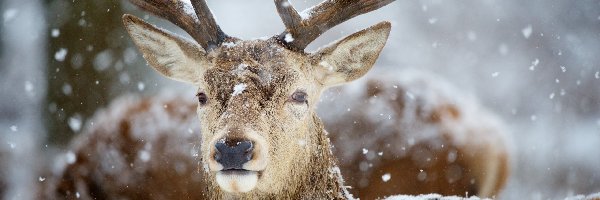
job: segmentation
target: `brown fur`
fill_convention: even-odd
[[[235,127],[250,127],[266,139],[272,151],[269,151],[270,165],[262,172],[261,179],[266,182],[264,186],[259,183],[256,190],[241,195],[224,193],[211,181],[206,181],[213,184],[208,195],[215,198],[233,196],[251,199],[270,197],[297,199],[303,197],[326,198],[340,198],[341,191],[336,177],[329,171],[336,165],[329,149],[329,143],[323,132],[323,128],[319,120],[313,112],[303,113],[305,105],[290,105],[288,96],[297,86],[297,82],[305,81],[303,72],[286,66],[294,65],[282,59],[285,49],[273,49],[277,44],[269,43],[239,42],[235,46],[223,49],[212,61],[217,67],[209,69],[204,74],[205,87],[204,91],[209,97],[207,105],[199,107],[200,121],[207,122],[203,130],[203,136],[207,138],[203,144],[202,151],[211,153],[212,141],[221,137],[217,135],[223,129]],[[246,88],[240,95],[232,96],[234,85],[242,83],[246,84]],[[315,86],[305,86],[304,90],[312,94],[316,93]],[[295,145],[301,139],[308,141],[306,146]],[[213,180],[214,174],[207,172],[208,180]],[[204,153],[204,159],[209,159],[210,153]],[[328,189],[332,193],[323,193],[324,188]],[[293,112],[285,112],[282,107]],[[289,171],[290,167],[297,170]],[[297,166],[312,166],[297,168]],[[304,55],[292,55],[299,57]],[[226,114],[225,118],[222,113]]]
[[[343,98],[344,102],[336,99],[329,101],[325,100],[322,106],[350,110],[340,115],[323,115],[327,129],[336,134],[331,140],[335,145],[334,152],[340,159],[340,166],[348,185],[353,186],[352,193],[362,198],[369,199],[397,194],[420,194],[437,193],[445,195],[492,197],[496,196],[506,183],[510,166],[509,157],[509,145],[503,127],[496,118],[485,111],[473,101],[451,88],[434,76],[405,71],[398,77],[380,77],[376,80],[371,80],[343,88],[338,98]],[[384,174],[389,174],[391,178],[386,182],[381,179]],[[369,150],[366,155],[361,154],[362,148]]]
[[[360,78],[373,66],[389,35],[390,23],[384,22],[353,34],[317,52],[311,54],[289,49],[275,37],[265,40],[240,41],[234,38],[213,49],[206,51],[196,43],[189,42],[166,31],[155,27],[132,15],[125,15],[123,19],[126,28],[150,65],[160,73],[171,78],[196,85],[208,101],[198,104],[197,113],[202,124],[201,128],[200,162],[203,166],[197,177],[198,190],[208,199],[263,199],[267,198],[282,199],[339,199],[348,198],[330,143],[321,121],[315,113],[315,108],[323,90],[331,86],[348,82]],[[413,135],[409,138],[398,135],[400,145],[407,141],[412,146],[416,138],[416,144],[427,141],[438,141],[442,144],[448,143],[449,151],[454,149],[453,143],[480,146],[460,137],[465,135],[451,133],[452,127],[446,130],[444,124],[453,124],[445,117],[461,118],[460,109],[433,103],[433,107],[417,107],[416,112],[405,116],[399,115],[400,127],[412,129],[421,127],[401,123],[416,122],[431,135]],[[128,183],[136,178],[147,177],[141,174],[126,176],[110,177],[111,169],[99,169],[106,171],[100,177],[100,186],[84,187],[86,178],[78,178],[77,176],[89,177],[89,172],[93,174],[99,170],[86,171],[90,167],[86,163],[68,166],[64,177],[58,180],[67,180],[61,191],[81,192],[85,195],[96,196],[108,191],[125,196],[136,195],[119,192],[123,184],[104,185],[103,178],[115,179],[108,182],[125,182],[125,188],[130,187]],[[233,173],[228,173],[215,158],[217,141],[226,141],[230,139],[245,140],[253,144],[252,157]],[[482,190],[481,194],[488,194],[490,180],[495,180],[495,170],[491,176],[485,176],[487,167],[474,167],[472,185]],[[122,152],[106,150],[109,156],[92,157],[102,165],[128,154],[117,168],[127,168],[128,161],[133,166],[132,153],[126,148]],[[85,162],[90,155],[96,155],[93,144],[89,144],[87,139],[82,139],[83,146],[75,147],[78,161]],[[488,152],[484,151],[483,156],[476,156],[482,152],[475,148],[466,148],[465,155],[474,156],[474,160],[467,158],[464,165],[476,166],[487,161]],[[419,152],[439,150],[437,146],[426,143],[422,150],[416,150],[418,159],[424,158]],[[390,163],[403,163],[402,152],[392,152]],[[414,161],[422,168],[428,166],[445,167],[448,163],[434,164]],[[108,137],[123,137],[122,142],[136,144],[128,134]],[[126,124],[116,132],[136,133]],[[295,99],[297,92],[307,95],[306,101]],[[441,124],[441,128],[429,129],[426,123]],[[392,102],[392,106],[407,108],[405,101],[397,104]],[[168,154],[169,149],[157,142],[163,153]],[[479,184],[478,176],[484,176],[486,184]],[[97,127],[110,126],[110,119],[101,124]],[[174,187],[174,194],[186,194]],[[190,175],[188,171],[178,170],[179,174]],[[184,156],[182,166],[189,166]],[[391,170],[390,166],[383,165],[383,169]],[[397,114],[405,113],[405,109],[400,109]],[[439,152],[445,152],[442,145]],[[491,161],[496,161],[495,157],[491,157]],[[93,152],[88,152],[90,145]]]
[[[313,110],[323,89],[329,86],[342,83],[356,79],[365,74],[372,66],[384,45],[390,30],[390,23],[384,22],[349,36],[314,54],[299,52],[288,49],[275,37],[265,40],[242,41],[232,38],[221,46],[206,53],[198,45],[192,45],[165,31],[154,27],[133,16],[125,15],[124,20],[125,26],[151,66],[164,75],[174,79],[196,84],[208,99],[206,105],[199,105],[197,111],[203,126],[202,161],[205,166],[206,183],[212,185],[209,190],[211,198],[222,198],[239,195],[235,193],[240,183],[252,189],[242,195],[246,197],[295,197],[299,195],[307,195],[311,197],[340,197],[341,186],[340,178],[331,170],[335,167],[335,160],[329,149],[328,139],[322,135],[324,131]],[[242,179],[230,176],[219,179],[221,171],[220,164],[214,160],[216,142],[227,138],[244,139],[254,143],[253,156],[242,168],[252,173],[248,176],[258,177],[258,181],[250,184]],[[291,95],[300,91],[308,94],[308,101],[303,103],[292,101]],[[219,181],[219,188],[214,184]],[[188,55],[200,55],[194,57]]]
[[[180,96],[146,99],[140,100],[129,97],[117,101],[109,108],[99,113],[91,120],[95,125],[90,125],[84,134],[75,141],[71,150],[76,156],[76,161],[71,164],[66,163],[55,175],[44,182],[44,198],[56,198],[75,199],[77,195],[84,198],[117,199],[123,198],[146,199],[210,199],[231,198],[230,194],[222,193],[218,187],[202,177],[211,175],[205,173],[197,157],[198,152],[199,128],[194,111],[197,104],[187,101],[182,101]],[[345,194],[339,182],[341,175],[330,166],[335,166],[335,159],[326,157],[331,156],[329,141],[322,131],[314,137],[317,152],[307,160],[311,168],[297,168],[294,172],[301,179],[289,184],[299,186],[285,189],[294,189],[283,194],[246,194],[236,197],[241,199],[272,198],[299,199],[306,198],[343,199]],[[322,130],[323,126],[318,122],[314,124],[314,131]],[[144,151],[151,155],[147,161],[141,158]],[[323,193],[323,188],[329,188],[329,192]]]
[[[200,166],[197,153],[200,137],[200,132],[195,113],[195,104],[175,98],[156,98],[142,100],[128,97],[117,101],[108,109],[100,112],[92,119],[93,125],[88,126],[85,134],[80,136],[74,141],[70,150],[75,155],[76,161],[70,165],[64,158],[58,164],[63,166],[44,182],[44,199],[76,199],[78,196],[85,199],[118,199],[135,197],[135,199],[203,199],[205,194],[203,176],[199,171]],[[163,117],[168,117],[171,122],[165,122]]]
[[[346,102],[331,101],[343,109],[337,109],[325,99],[321,106],[328,107],[327,112],[336,111],[337,115],[324,115],[323,119],[329,130],[335,130],[331,134],[335,157],[340,158],[341,171],[354,194],[362,199],[380,198],[394,194],[415,194],[436,193],[461,196],[466,195],[495,196],[505,183],[509,167],[506,147],[500,134],[501,127],[476,128],[489,126],[486,115],[481,115],[479,126],[473,127],[461,119],[472,114],[463,107],[464,103],[451,96],[439,95],[435,98],[445,97],[445,101],[429,101],[427,95],[420,93],[413,94],[418,101],[410,102],[410,98],[401,98],[405,92],[425,89],[437,94],[445,92],[428,85],[432,80],[397,82],[402,77],[380,79],[363,83],[358,95],[352,94],[356,86],[335,90]],[[59,197],[73,198],[76,190],[83,196],[86,191],[92,197],[116,198],[125,196],[136,199],[204,199],[203,195],[218,196],[218,186],[193,178],[204,176],[202,166],[190,151],[194,145],[172,145],[167,149],[152,149],[152,158],[146,162],[139,162],[132,168],[123,168],[119,171],[110,173],[98,167],[106,151],[95,146],[113,147],[121,154],[136,158],[148,143],[155,146],[166,141],[178,141],[182,144],[195,143],[199,129],[193,110],[197,103],[181,100],[192,98],[175,96],[166,98],[153,98],[141,100],[127,98],[118,101],[92,119],[95,125],[90,128],[87,134],[78,139],[73,150],[77,155],[77,162],[67,166],[54,178],[48,179],[48,185],[58,185]],[[330,179],[331,165],[335,160],[331,157],[324,163],[320,154],[315,154],[309,161],[312,176],[304,176],[301,186],[295,189],[303,193],[286,192],[286,198],[298,199],[319,196],[324,188],[339,188],[328,194],[334,195],[343,192],[338,180]],[[364,103],[375,97],[388,100],[394,113],[412,110],[409,115],[394,119],[399,126],[389,130],[385,125],[378,131],[367,113],[380,105]],[[481,181],[487,172],[481,165],[494,160],[501,164],[499,172],[493,175],[499,179],[492,186],[494,190],[486,194],[481,194]],[[436,129],[446,127],[444,132],[436,132],[432,137],[424,138],[408,146],[408,130],[414,133],[422,133],[432,127]],[[187,168],[196,169],[182,174],[176,174],[178,165],[168,160],[181,155]],[[469,143],[461,144],[455,141],[465,127],[474,130]],[[154,131],[142,133],[140,129],[124,129],[110,124],[124,124],[141,123],[137,125]],[[139,172],[127,177],[138,177],[127,183],[104,177],[125,176],[135,169]],[[329,143],[324,134],[320,132],[317,139],[323,146],[321,154],[326,155]],[[368,149],[370,153],[375,153],[374,159],[369,160],[361,152],[362,147]],[[365,171],[359,169],[363,160],[373,165]],[[384,183],[381,177],[388,172],[392,178]],[[163,126],[158,126],[154,122],[167,120],[171,121]],[[350,105],[355,105],[349,115],[343,108]],[[320,122],[311,126],[318,130],[323,130]],[[368,186],[361,186],[361,180],[368,180]],[[422,170],[428,175],[423,178],[418,178]],[[188,134],[187,127],[193,129],[195,134]],[[150,109],[167,105],[167,109]],[[162,140],[150,139],[158,134]],[[303,170],[299,166],[287,170]],[[174,185],[167,188],[162,187],[167,183]],[[495,153],[489,151],[496,148],[501,150]],[[406,126],[421,123],[425,126]],[[453,127],[447,127],[447,123],[455,123]],[[399,147],[405,145],[405,153]],[[481,151],[475,155],[468,152]],[[372,143],[367,138],[376,138]],[[383,151],[382,157],[375,154]],[[410,123],[399,123],[408,119]],[[432,107],[441,108],[428,111]],[[258,197],[248,194],[248,198]],[[478,141],[485,141],[480,146]]]

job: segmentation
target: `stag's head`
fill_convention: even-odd
[[[191,6],[181,1],[155,0],[130,0],[136,5],[170,21],[184,29],[196,41],[190,41],[149,24],[131,15],[124,15],[125,27],[150,65],[164,76],[198,86],[198,113],[202,126],[202,160],[210,177],[215,179],[221,189],[227,192],[248,192],[252,190],[274,191],[290,183],[281,180],[293,181],[299,170],[306,167],[317,146],[314,136],[322,131],[315,131],[315,106],[323,89],[333,85],[344,83],[361,77],[372,67],[385,43],[390,30],[390,23],[383,22],[349,36],[313,53],[304,53],[304,48],[326,30],[348,19],[388,4],[394,0],[328,0],[306,11],[310,16],[303,19],[287,0],[275,0],[277,9],[286,27],[284,32],[269,39],[243,41],[227,35],[221,31],[203,0],[192,0]]]

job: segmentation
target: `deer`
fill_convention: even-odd
[[[303,52],[304,48],[326,30],[353,17],[389,4],[391,0],[341,1],[325,1],[307,11],[310,15],[304,19],[287,0],[278,0],[274,2],[287,29],[280,34],[267,40],[255,40],[243,41],[225,34],[216,23],[204,0],[191,1],[198,20],[187,12],[185,6],[164,1],[132,1],[142,8],[172,21],[188,32],[198,45],[155,27],[132,15],[123,16],[125,27],[135,43],[151,66],[164,76],[198,86],[198,116],[202,125],[201,161],[207,169],[203,170],[207,186],[206,195],[210,198],[242,198],[257,199],[272,198],[295,199],[305,198],[316,199],[344,199],[350,194],[342,188],[341,176],[331,149],[331,145],[321,122],[313,111],[321,91],[327,87],[358,79],[372,67],[385,44],[390,31],[390,22],[383,22],[353,34],[315,53],[310,54]],[[299,140],[306,140],[306,145],[297,145]]]
[[[334,154],[340,160],[339,165],[346,184],[353,187],[350,191],[355,195],[365,199],[374,199],[397,194],[407,194],[414,195],[434,193],[451,196],[475,196],[493,198],[498,196],[506,182],[510,173],[512,152],[513,147],[507,130],[501,120],[478,103],[477,99],[462,92],[440,77],[425,72],[413,70],[401,70],[397,72],[382,72],[371,78],[358,80],[351,85],[339,88],[327,94],[320,106],[343,112],[343,117],[330,111],[320,112],[321,116],[327,130],[331,132],[331,138],[334,145]]]
[[[356,102],[370,101],[375,97],[386,97],[386,105],[412,119],[440,127],[439,134],[420,138],[392,137],[385,146],[404,146],[401,151],[387,152],[380,163],[371,163],[366,170],[356,167],[356,159],[345,155],[357,151],[341,142],[353,139],[360,139],[362,131],[375,128],[376,123],[334,129],[346,135],[326,132],[324,124],[315,111],[323,90],[359,79],[371,69],[385,45],[392,25],[385,21],[350,35],[315,52],[305,52],[305,48],[325,31],[347,20],[390,4],[394,0],[327,0],[300,13],[286,0],[274,0],[277,10],[286,28],[282,33],[267,39],[243,40],[225,34],[218,25],[204,0],[191,0],[191,6],[182,1],[130,0],[135,5],[153,14],[166,19],[185,30],[195,41],[186,39],[129,14],[122,16],[125,28],[151,67],[168,78],[198,86],[195,103],[186,102],[178,98],[163,100],[150,98],[134,101],[119,101],[96,116],[85,135],[75,140],[71,151],[66,155],[66,164],[54,173],[58,178],[47,182],[44,193],[70,198],[113,198],[132,197],[148,199],[260,199],[268,198],[287,199],[353,199],[342,177],[349,177],[350,184],[359,185],[363,178],[372,183],[351,189],[366,198],[384,197],[401,192],[408,194],[426,192],[494,196],[504,184],[508,173],[507,151],[503,141],[493,126],[482,136],[469,129],[453,131],[452,122],[461,122],[463,108],[451,101],[434,103],[422,100],[412,104],[406,103],[406,92],[420,87],[407,83],[399,83],[394,89],[384,88],[382,83],[368,82],[365,95],[351,99]],[[414,175],[417,169],[426,170],[430,174],[454,174],[452,184],[431,181]],[[375,173],[390,172],[394,177],[390,186],[376,182],[383,178]],[[431,167],[422,159],[445,159]],[[424,128],[400,123],[395,129]],[[416,152],[416,159],[406,159],[406,155]],[[354,179],[361,171],[371,171],[366,175]],[[199,119],[199,125],[193,126],[187,122]],[[478,139],[483,141],[473,147],[469,143]],[[336,155],[341,157],[340,169]],[[382,91],[389,91],[389,96],[383,95]],[[345,122],[331,120],[337,125]],[[173,121],[164,123],[165,118]],[[387,190],[374,187],[392,188]]]

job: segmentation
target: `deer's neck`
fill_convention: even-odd
[[[298,190],[300,193],[295,197],[307,199],[347,199],[350,195],[343,185],[343,179],[338,166],[337,165],[337,160],[331,149],[332,147],[330,140],[321,120],[315,113],[312,117],[313,119],[309,131],[311,131],[310,135],[315,137],[313,141],[317,141],[312,148],[315,153],[311,154],[310,163],[306,166],[307,170],[306,175],[301,186],[305,187]]]
[[[282,191],[272,192],[267,192],[255,191],[238,195],[227,193],[222,191],[217,184],[212,181],[208,180],[210,183],[206,191],[208,199],[348,199],[352,197],[343,186],[343,178],[337,165],[337,161],[331,150],[332,146],[322,123],[320,119],[313,113],[312,122],[310,125],[309,131],[315,142],[312,147],[309,163],[305,165],[291,170],[303,170],[299,177],[291,178],[292,183],[286,183],[289,187]]]

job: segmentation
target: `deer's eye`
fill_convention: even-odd
[[[308,95],[304,92],[300,91],[297,91],[293,93],[291,97],[292,101],[298,103],[308,103],[307,96]]]
[[[200,105],[204,105],[206,104],[208,99],[206,94],[203,92],[198,92],[196,95],[196,96],[198,99],[198,101]]]

